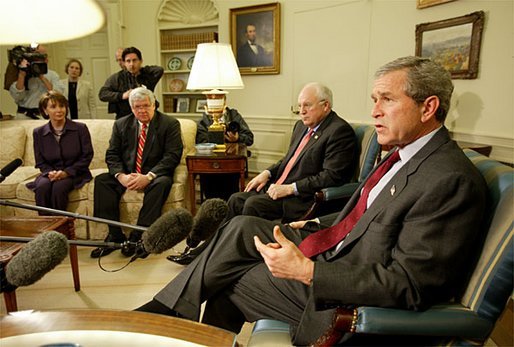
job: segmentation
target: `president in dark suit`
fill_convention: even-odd
[[[281,219],[285,222],[297,220],[307,211],[313,200],[314,193],[325,187],[341,185],[349,181],[353,174],[357,159],[356,137],[352,127],[332,110],[332,94],[329,88],[318,83],[310,83],[304,86],[298,97],[300,120],[295,124],[288,152],[283,159],[262,172],[250,181],[243,192],[233,194],[228,201],[229,207],[229,213],[228,218],[238,215],[252,215],[271,220]],[[295,154],[305,139],[307,142],[296,157]]]
[[[270,54],[267,53],[263,47],[256,42],[257,35],[256,30],[256,26],[252,24],[248,24],[246,27],[245,34],[246,41],[243,45],[239,46],[237,54],[237,63],[239,67],[251,67],[272,66],[273,64]]]
[[[236,217],[221,227],[203,253],[140,310],[180,316],[194,320],[199,319],[201,304],[206,301],[202,322],[238,332],[245,321],[253,321],[263,318],[277,319],[291,324],[294,345],[309,345],[329,326],[335,305],[367,305],[419,310],[438,303],[449,301],[458,294],[478,253],[481,228],[486,207],[486,185],[480,174],[449,135],[443,124],[449,108],[453,87],[450,74],[441,66],[423,57],[404,57],[387,64],[378,70],[372,93],[374,104],[372,115],[380,144],[396,146],[391,156],[399,159],[371,190],[368,197],[358,189],[341,213],[320,218],[320,228],[337,223],[348,216],[359,200],[364,202],[364,209],[345,239],[341,239],[333,246],[307,257],[304,252],[307,239],[323,233],[310,233],[302,227],[313,223],[299,222],[278,226],[272,222],[249,216]],[[371,180],[371,175],[362,185],[367,188]]]
[[[176,119],[163,114],[155,110],[155,97],[151,91],[141,86],[131,91],[129,101],[132,111],[130,115],[117,120],[114,124],[109,146],[106,152],[106,160],[109,172],[100,175],[95,178],[94,194],[94,216],[119,221],[119,202],[123,193],[127,190],[133,190],[144,191],[143,205],[139,213],[137,225],[144,226],[150,226],[161,214],[161,209],[169,194],[172,184],[174,171],[181,159],[183,148],[181,137],[180,124]],[[117,242],[125,242],[125,236],[120,227],[110,226],[106,241]],[[97,248],[92,251],[91,256],[95,258],[111,253],[114,248]],[[129,236],[129,240],[135,242],[141,238],[141,232],[133,230]],[[134,247],[123,248],[122,252],[126,257],[134,254]]]

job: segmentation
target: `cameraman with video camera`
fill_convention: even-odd
[[[25,116],[32,119],[39,119],[40,114],[38,106],[41,96],[49,91],[54,90],[63,93],[64,88],[57,73],[49,69],[47,65],[48,60],[45,46],[40,45],[27,47],[19,46],[14,47],[9,53],[9,58],[10,62],[17,70],[16,80],[10,83],[9,90],[10,94],[18,106],[17,111],[17,117]],[[10,65],[6,72],[6,80],[4,84],[8,85],[8,70],[14,71]]]

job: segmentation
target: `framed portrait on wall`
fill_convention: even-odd
[[[189,112],[189,98],[183,97],[181,97],[177,99],[176,113],[185,113]]]
[[[438,5],[449,2],[456,1],[454,0],[417,0],[417,8],[420,9],[421,9],[433,6]]]
[[[243,7],[230,9],[230,35],[232,48],[241,74],[278,74],[280,71],[280,3],[269,3],[260,5]]]
[[[205,108],[207,105],[207,100],[205,99],[197,99],[196,107],[195,111],[198,113],[201,113],[206,112]]]
[[[416,56],[429,57],[444,66],[451,74],[453,79],[477,79],[479,63],[479,56],[485,15],[483,11],[478,11],[470,14],[459,17],[433,22],[420,24],[416,25]]]

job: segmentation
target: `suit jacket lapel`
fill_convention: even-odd
[[[318,140],[322,135],[324,130],[330,122],[331,117],[335,116],[334,115],[332,110],[323,121],[317,130],[311,137],[310,141],[306,145],[303,150],[298,157],[296,161],[293,166],[293,168],[297,166],[300,162],[302,158],[305,154],[311,147],[315,145]],[[296,149],[308,130],[307,126],[303,126],[301,134],[303,136],[300,136],[296,139],[294,148],[295,150],[290,152],[286,161],[285,160],[286,164],[290,159],[294,153]]]
[[[377,215],[390,205],[393,200],[400,197],[402,191],[406,188],[408,177],[417,171],[422,162],[436,150],[450,139],[447,129],[443,128],[435,134],[433,138],[422,148],[397,172],[380,193],[369,208],[360,219],[347,237],[341,249],[343,249],[357,239],[360,238]],[[349,213],[360,197],[360,191],[364,183],[363,181],[334,223],[335,224],[339,222],[345,216]],[[379,165],[378,164],[370,174],[372,175]],[[391,190],[394,185],[394,194],[391,194]],[[380,163],[380,164],[387,159],[388,155]]]

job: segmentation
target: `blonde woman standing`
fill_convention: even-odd
[[[64,94],[68,100],[70,118],[73,119],[96,118],[96,106],[91,83],[80,79],[83,71],[83,67],[80,61],[76,59],[70,59],[65,67],[65,71],[69,78],[61,80],[61,82],[64,86]]]

